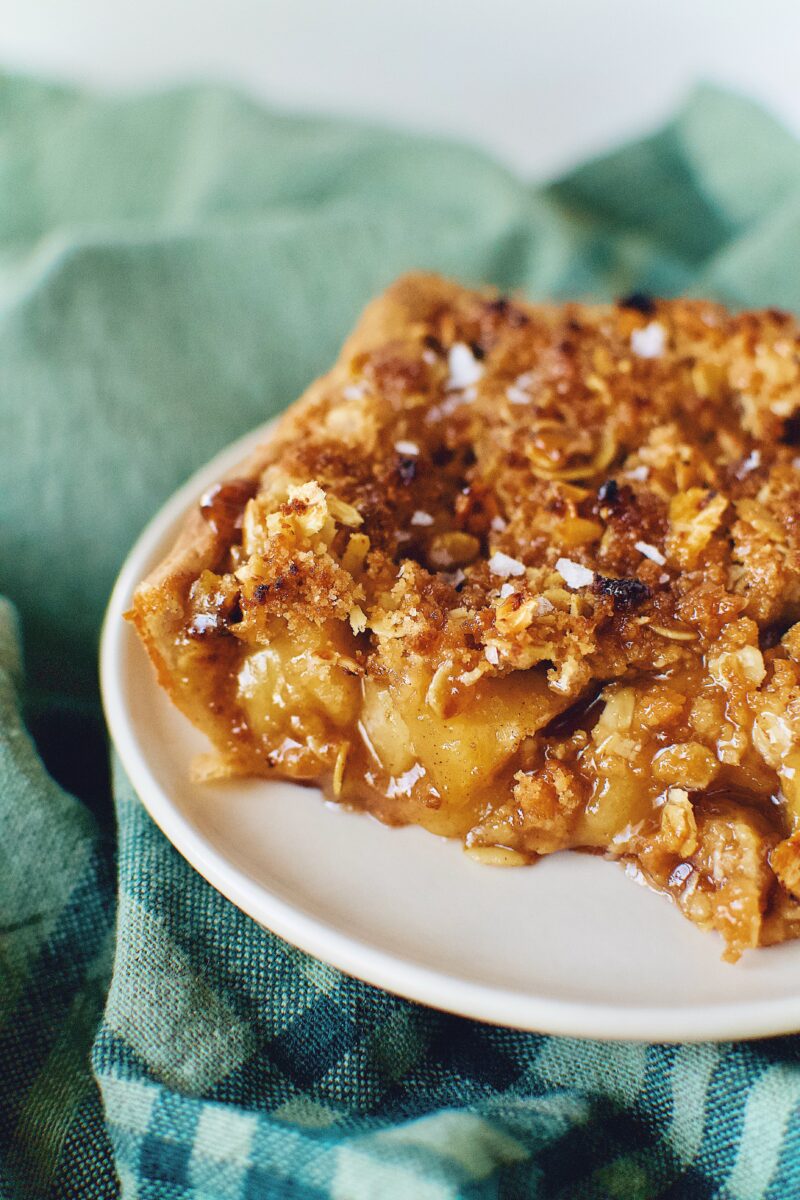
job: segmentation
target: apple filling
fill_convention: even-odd
[[[389,592],[377,590],[367,571],[367,546],[355,544],[353,512],[315,484],[284,483],[284,499],[246,502],[241,543],[224,574],[204,573],[194,585],[183,645],[188,657],[202,654],[222,629],[231,658],[218,680],[217,707],[227,707],[236,736],[206,774],[263,773],[319,784],[331,800],[371,812],[389,824],[416,823],[435,834],[459,838],[479,860],[520,865],[561,849],[578,848],[630,860],[649,882],[670,893],[693,921],[724,933],[732,957],[796,917],[791,902],[764,918],[777,870],[788,880],[793,873],[797,748],[800,625],[764,656],[755,623],[745,617],[727,625],[718,640],[701,656],[690,641],[657,633],[664,645],[657,671],[617,665],[618,678],[587,680],[575,693],[546,660],[502,674],[484,647],[464,657],[463,626],[470,613],[459,604],[449,609],[436,657],[414,642],[414,621],[422,602],[413,568],[398,568]],[[284,588],[322,588],[329,608],[318,622],[278,615],[267,602],[280,579]],[[567,581],[549,572],[545,611],[574,617],[582,577]],[[501,611],[513,593],[499,585],[494,636],[502,629]],[[512,606],[514,620],[529,601],[523,597]],[[448,623],[456,625],[446,653]]]

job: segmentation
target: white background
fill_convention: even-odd
[[[121,90],[207,77],[233,82],[266,99],[290,108],[356,115],[430,131],[451,133],[481,144],[528,175],[546,176],[624,137],[651,127],[701,78],[732,85],[761,100],[800,134],[800,1],[794,0],[389,0],[267,0],[0,0],[0,66]]]

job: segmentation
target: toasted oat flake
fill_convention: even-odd
[[[419,446],[415,442],[408,440],[399,440],[394,443],[394,448],[397,453],[407,456],[417,456],[419,453]]]
[[[651,359],[660,357],[664,352],[666,345],[666,332],[663,326],[657,322],[652,322],[642,328],[634,330],[631,335],[631,348],[636,355],[641,358]]]
[[[697,635],[694,631],[683,628],[673,627],[667,627],[659,624],[651,623],[650,627],[652,631],[669,640],[680,642],[690,642],[697,640]]]
[[[462,342],[456,342],[450,349],[448,355],[448,366],[449,374],[447,382],[447,389],[451,391],[458,391],[469,388],[480,380],[483,374],[483,366],[474,356],[469,346]]]
[[[350,743],[345,741],[340,745],[335,762],[332,780],[332,789],[335,797],[338,798],[341,794],[347,758],[350,748]]]
[[[667,561],[665,557],[659,549],[651,544],[643,541],[637,541],[634,546],[641,554],[660,566],[665,566]]]
[[[513,594],[515,594],[516,589],[514,587],[511,583],[506,582],[501,587],[499,593],[501,599],[504,599]]]
[[[487,645],[484,651],[486,659],[493,665],[497,665],[499,661],[499,653],[497,647],[494,645]]]
[[[496,515],[492,518],[491,525],[491,529],[495,532],[502,532],[506,530],[507,526],[507,522],[503,517]]]
[[[525,567],[523,563],[518,560],[513,558],[502,552],[495,552],[488,561],[488,566],[491,573],[502,577],[515,576],[522,576],[525,572]]]
[[[329,494],[327,497],[327,505],[329,513],[335,520],[348,527],[357,527],[363,524],[363,518],[355,507]]]
[[[365,382],[358,382],[360,383],[351,384],[344,387],[342,393],[345,400],[354,401],[361,399],[367,394],[367,386]]]
[[[582,565],[567,558],[563,557],[557,560],[555,568],[570,588],[577,589],[591,585],[594,580],[594,572]]]
[[[430,513],[420,510],[416,510],[411,517],[411,524],[415,526],[431,526],[434,522],[434,518]]]
[[[354,634],[362,633],[366,629],[367,623],[366,615],[360,606],[354,605],[351,609],[349,615],[349,621]]]

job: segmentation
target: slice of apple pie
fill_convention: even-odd
[[[569,847],[623,859],[648,882],[671,895],[689,920],[723,934],[727,956],[800,934],[800,342],[797,321],[777,311],[733,315],[712,303],[631,296],[615,305],[535,305],[412,274],[370,305],[335,365],[284,417],[273,437],[197,504],[169,558],[139,587],[130,614],[174,703],[214,742],[206,774],[279,777],[319,784],[327,796],[393,823],[414,822],[437,834],[458,837],[477,858],[518,864]]]

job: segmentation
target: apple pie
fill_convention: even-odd
[[[416,273],[401,279],[368,307],[334,367],[287,412],[272,436],[196,504],[168,558],[138,588],[130,615],[172,700],[214,743],[201,768],[206,778],[251,775],[316,783],[328,798],[396,824],[413,822],[436,834],[459,838],[475,859],[519,865],[570,847],[625,861],[632,873],[671,897],[691,922],[722,934],[730,961],[746,950],[800,934],[800,331],[782,311],[732,313],[713,303],[632,295],[612,305],[539,305]]]

